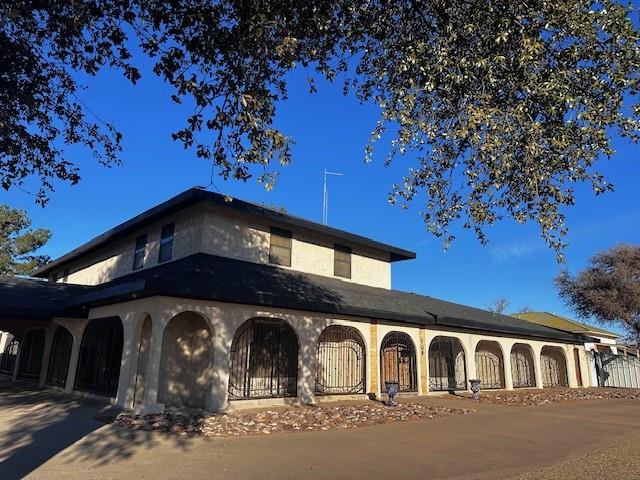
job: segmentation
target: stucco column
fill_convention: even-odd
[[[73,391],[78,364],[81,341],[82,337],[82,333],[77,331],[71,331],[73,339],[66,382],[64,392],[70,393]]]
[[[134,393],[134,388],[132,385],[133,372],[132,365],[136,359],[138,349],[136,343],[136,337],[137,327],[136,320],[139,315],[136,313],[128,313],[120,316],[123,327],[123,345],[120,372],[116,398],[116,405],[123,407],[131,407]]]
[[[52,347],[53,339],[58,325],[53,324],[45,329],[45,339],[42,362],[38,385],[41,387],[45,385],[49,362]]]
[[[157,404],[158,398],[159,372],[162,350],[162,342],[164,330],[166,324],[164,316],[154,316],[152,319],[152,328],[146,372],[144,379],[145,383],[144,392],[145,399],[142,408],[145,414],[163,410],[163,405]]]
[[[298,389],[297,396],[299,401],[303,404],[315,404],[316,356],[316,347],[319,334],[315,328],[299,328],[297,331],[299,344],[298,367]],[[309,319],[303,320],[313,326],[313,320]]]
[[[16,382],[17,378],[19,369],[20,361],[20,357],[21,357],[24,344],[24,341],[26,336],[24,332],[23,332],[19,340],[18,347],[18,351],[16,356],[15,361],[14,367],[12,375],[12,381]]]
[[[573,345],[565,346],[564,351],[566,362],[568,382],[568,386],[571,388],[578,388],[577,373],[575,358],[573,349],[574,347]]]
[[[535,370],[536,384],[536,388],[543,388],[543,382],[541,362],[541,347],[536,348],[534,347],[531,349],[533,350]]]
[[[505,387],[506,390],[513,390],[513,383],[511,363],[511,345],[506,343],[502,343],[501,345],[503,356],[504,373]]]
[[[466,388],[467,390],[470,386],[469,380],[473,379],[477,379],[476,363],[475,354],[475,350],[478,342],[471,339],[463,343],[466,350],[466,370],[467,382]],[[461,337],[460,339],[461,343],[463,340]]]

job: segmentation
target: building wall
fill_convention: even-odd
[[[208,410],[222,410],[229,407],[238,408],[290,403],[292,399],[237,400],[228,403],[229,359],[231,345],[235,332],[247,320],[262,317],[281,319],[290,325],[296,333],[299,345],[297,403],[312,403],[327,399],[315,396],[316,348],[320,334],[328,325],[342,325],[354,327],[361,335],[368,353],[366,378],[368,394],[380,397],[384,392],[384,386],[380,386],[379,355],[380,344],[385,335],[392,331],[405,332],[410,336],[416,347],[420,395],[429,393],[426,380],[429,376],[428,349],[436,336],[450,336],[459,340],[465,352],[466,380],[476,378],[475,351],[479,342],[485,340],[497,342],[503,357],[505,388],[512,389],[512,380],[510,355],[512,346],[517,342],[531,346],[535,365],[536,386],[541,389],[542,383],[540,354],[544,346],[558,346],[564,354],[570,387],[578,386],[573,350],[578,347],[581,366],[582,382],[585,387],[590,385],[584,346],[536,339],[491,335],[480,332],[425,329],[415,325],[351,317],[336,317],[295,310],[264,308],[242,305],[159,297],[92,309],[89,318],[117,316],[123,320],[125,334],[120,385],[115,403],[128,408],[133,407],[133,393],[136,389],[137,355],[142,329],[142,323],[148,314],[153,324],[145,378],[145,392],[144,411],[160,408],[158,393],[162,378],[160,371],[162,359],[170,350],[162,347],[164,332],[171,319],[184,312],[199,316],[213,334],[212,351],[208,389],[210,393],[205,406]],[[330,398],[344,398],[339,395]]]
[[[159,221],[93,253],[59,268],[50,275],[50,280],[56,279],[61,282],[89,285],[101,284],[132,272],[136,238],[144,233],[148,235],[144,268],[149,268],[157,265],[161,226],[174,222],[175,226],[172,261],[199,252],[262,264],[269,264],[270,224],[255,218],[206,204],[199,204]],[[328,240],[321,240],[309,233],[293,232],[291,267],[278,267],[309,273],[333,277],[334,257],[333,243]],[[376,252],[353,246],[352,258],[351,279],[334,278],[387,289],[391,287],[391,265],[388,257]],[[69,274],[63,275],[68,266]]]

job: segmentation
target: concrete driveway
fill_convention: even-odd
[[[404,479],[469,478],[478,479],[513,478],[523,473],[570,460],[617,443],[628,436],[637,434],[640,424],[640,400],[598,400],[561,403],[536,407],[514,407],[472,403],[458,398],[419,398],[423,402],[476,408],[477,412],[471,415],[389,424],[351,430],[279,434],[268,436],[223,439],[187,438],[124,429],[94,421],[92,417],[103,410],[103,405],[36,390],[0,388],[0,480],[24,477],[38,479],[171,479],[175,478],[256,479],[355,479],[400,478]]]

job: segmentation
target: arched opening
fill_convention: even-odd
[[[58,325],[53,339],[47,372],[46,384],[59,387],[65,387],[66,383],[73,341],[73,335],[65,328]]]
[[[142,404],[144,401],[146,383],[145,378],[148,362],[152,329],[152,319],[147,315],[143,321],[138,348],[138,353],[133,403],[135,405]]]
[[[41,373],[44,349],[45,338],[45,334],[43,330],[35,330],[27,333],[22,344],[19,363],[18,378],[34,381],[38,381]]]
[[[350,394],[365,393],[366,385],[366,350],[364,342],[359,332],[354,327],[340,326],[329,326],[323,330],[320,336],[316,352],[316,372],[315,393],[320,395],[333,394]]]
[[[297,393],[298,363],[298,342],[295,333],[287,323],[279,319],[257,318],[249,320],[240,326],[234,337],[231,348],[229,390],[230,399],[245,399],[287,397],[295,397]]]
[[[117,316],[108,318],[96,319],[91,320],[85,329],[81,342],[74,389],[106,397],[116,397],[122,356],[123,340],[123,329],[121,321]]]
[[[163,334],[162,349],[158,385],[158,402],[167,406],[204,408],[211,388],[212,368],[212,335],[204,318],[195,312],[183,312],[172,318],[167,325]]]
[[[438,336],[434,338],[429,347],[429,387],[431,391],[446,391],[465,390],[467,386],[465,353],[461,342],[455,337]]]
[[[480,388],[484,390],[489,389],[496,389],[505,388],[504,364],[502,351],[500,345],[494,341],[481,340],[477,345],[475,353],[476,367],[476,373],[477,377],[480,381]]]
[[[521,343],[517,343],[511,348],[510,359],[512,374],[514,388],[523,388],[534,387],[536,386],[534,358],[532,349],[529,345]]]
[[[400,392],[417,392],[417,363],[415,347],[410,337],[406,333],[398,332],[390,332],[382,339],[380,354],[381,373],[382,385],[386,382],[398,382]]]
[[[4,351],[0,353],[0,373],[8,375],[13,375],[14,370],[19,348],[19,343],[18,339],[14,337],[13,339],[6,344]]]
[[[543,382],[543,387],[568,387],[567,365],[564,353],[562,348],[546,346],[542,348],[541,357],[541,362]]]

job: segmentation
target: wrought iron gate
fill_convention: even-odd
[[[298,353],[298,344],[296,336],[292,329],[284,322],[280,320],[264,319],[253,319],[244,323],[238,330],[232,343],[229,388],[230,399],[255,399],[262,398],[295,397],[297,393]]]
[[[464,350],[458,339],[451,337],[438,336],[432,341],[429,350],[429,390],[437,391],[463,390],[467,388],[466,365]]]
[[[415,348],[413,342],[407,334],[399,332],[391,332],[385,336],[381,344],[380,357],[382,383],[387,382],[398,382],[400,392],[417,392],[417,365]]]
[[[29,380],[36,381],[39,379],[41,371],[43,358],[45,336],[43,330],[32,331],[27,333],[23,342],[19,360],[19,364],[18,377]]]
[[[522,344],[515,344],[512,348],[510,357],[513,381],[513,388],[520,388],[535,387],[535,368],[533,359],[533,355],[530,348],[526,345]]]
[[[19,347],[19,343],[18,339],[14,338],[6,346],[4,352],[0,353],[0,372],[9,375],[13,375]]]
[[[567,363],[563,352],[557,347],[543,347],[541,354],[541,362],[543,382],[543,387],[568,387]]]
[[[480,385],[481,389],[497,389],[504,388],[504,364],[500,348],[497,344],[493,345],[496,342],[484,342],[482,341],[478,343],[475,355],[477,377],[480,381]],[[491,351],[490,348],[496,346],[499,351],[495,352]]]
[[[316,372],[315,391],[317,395],[338,394],[356,394],[365,392],[366,349],[361,336],[357,330],[352,327],[338,326],[329,326],[321,333],[316,352]]]
[[[594,352],[598,382],[599,386],[606,387],[633,388],[640,388],[640,358],[623,355],[617,355],[605,352]]]
[[[66,328],[59,326],[55,333],[52,345],[49,363],[47,371],[47,376],[46,383],[53,386],[64,387],[66,383],[73,339],[72,335]]]

